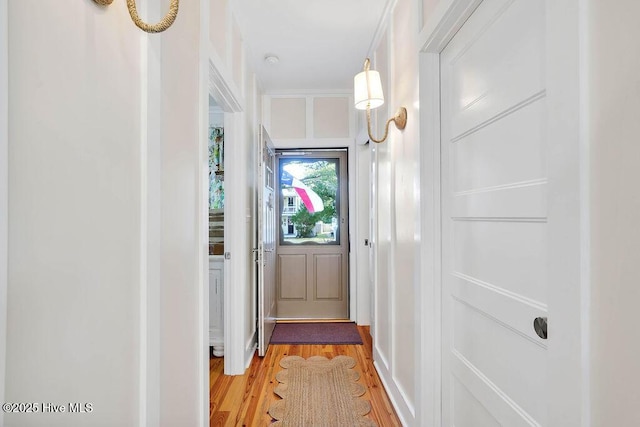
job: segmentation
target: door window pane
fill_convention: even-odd
[[[339,209],[340,205],[339,194],[339,159],[315,158],[280,158],[279,165],[281,231],[280,236],[280,244],[339,244]]]

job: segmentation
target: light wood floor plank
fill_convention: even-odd
[[[223,374],[223,358],[211,358],[210,363],[210,425],[223,427],[238,426],[269,426],[273,421],[267,411],[271,404],[280,399],[273,391],[277,384],[275,374],[282,369],[278,362],[284,357],[290,355],[298,355],[306,358],[316,355],[332,358],[339,355],[352,356],[358,362],[355,368],[360,374],[359,382],[367,387],[367,391],[361,398],[371,401],[372,410],[368,416],[381,427],[394,426],[402,426],[385,391],[373,365],[371,342],[368,326],[357,326],[363,341],[364,345],[271,345],[263,359],[255,355],[247,372],[241,376],[227,376]]]

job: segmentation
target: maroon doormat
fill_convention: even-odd
[[[274,329],[271,339],[270,344],[363,344],[363,343],[355,323],[343,322],[339,323],[277,323]]]

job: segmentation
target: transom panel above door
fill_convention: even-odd
[[[279,318],[300,319],[348,319],[348,256],[349,252],[347,155],[345,150],[306,150],[302,151],[282,151],[278,153],[278,214],[279,222],[277,244],[277,305]]]

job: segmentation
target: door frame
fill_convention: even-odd
[[[243,182],[246,182],[246,175],[242,169],[225,167],[225,213],[224,217],[225,241],[225,252],[223,286],[224,326],[224,375],[239,375],[245,372],[245,356],[244,327],[233,314],[243,312],[247,298],[242,287],[231,285],[243,275],[244,265],[240,260],[245,249],[237,245],[236,239],[229,238],[226,231],[242,229],[245,225],[245,218],[241,215],[226,215],[230,212],[244,211],[240,205]],[[244,109],[239,95],[221,70],[221,59],[212,55],[207,59],[208,71],[208,93],[216,102],[224,112],[225,141],[242,141],[244,137],[243,122],[241,116]],[[243,157],[239,144],[225,144],[224,162],[228,164],[242,163]],[[204,300],[208,305],[209,280],[208,282],[208,270],[204,282]],[[208,203],[207,201],[204,216],[204,222],[208,224]],[[208,355],[208,326],[205,343]],[[203,199],[208,201],[208,186]],[[208,250],[205,255],[208,269]],[[205,320],[208,325],[208,309]],[[205,159],[208,159],[208,147],[207,152]],[[208,170],[206,175],[208,181]]]
[[[349,260],[348,288],[349,308],[349,318],[351,322],[362,323],[362,320],[357,313],[367,311],[360,305],[364,302],[359,301],[358,292],[365,290],[358,289],[357,268],[356,260],[359,249],[356,220],[357,220],[357,186],[356,178],[358,174],[356,167],[357,146],[354,138],[314,140],[312,144],[298,140],[273,140],[276,150],[310,150],[317,149],[321,150],[347,148],[348,197],[348,207],[350,214],[348,218],[350,247],[348,252]],[[350,104],[353,104],[350,98]],[[310,145],[308,148],[304,145]]]
[[[338,159],[337,167],[336,171],[338,175],[340,184],[337,196],[340,200],[341,212],[346,211],[347,224],[346,243],[347,270],[346,279],[347,316],[344,318],[357,323],[357,313],[353,313],[353,306],[357,307],[358,301],[351,301],[356,295],[357,290],[354,289],[352,294],[351,284],[355,283],[356,288],[358,282],[351,282],[352,270],[356,264],[356,248],[353,246],[353,256],[352,253],[351,237],[356,233],[351,231],[352,221],[351,207],[356,202],[351,200],[356,196],[351,196],[352,183],[351,179],[349,150],[348,146],[321,148],[316,147],[312,148],[278,148],[276,145],[276,158],[275,163],[276,177],[275,181],[277,198],[276,221],[277,232],[276,233],[276,257],[278,256],[279,250],[282,246],[281,241],[282,224],[281,226],[282,212],[280,211],[281,185],[280,180],[281,176],[280,163],[281,159],[288,158],[305,157],[305,153],[298,156],[281,156],[278,152],[292,152],[299,151],[304,153],[313,152],[321,153],[319,155],[309,157],[320,159],[325,158],[330,159],[334,158]],[[313,320],[313,318],[291,318],[278,316],[278,320]],[[276,260],[276,290],[278,281],[279,271],[278,263]],[[342,199],[342,195],[343,189],[346,194],[347,204]],[[344,167],[346,179],[340,175],[341,169]],[[343,236],[341,230],[340,235],[340,242]],[[322,153],[330,153],[324,157]],[[335,155],[331,153],[339,153]],[[342,246],[341,242],[338,246]]]
[[[588,151],[584,107],[580,102],[586,98],[584,63],[586,24],[586,6],[578,0],[546,0],[546,22],[547,140],[549,147],[548,173],[550,185],[548,199],[550,233],[548,242],[549,277],[554,279],[549,291],[549,305],[552,328],[548,349],[549,361],[549,424],[578,426],[589,424],[589,329],[589,266]],[[427,243],[420,246],[422,284],[416,296],[416,365],[422,367],[416,386],[418,420],[424,425],[441,425],[441,318],[442,255],[440,117],[440,53],[483,0],[441,0],[419,35],[420,130],[422,145],[420,164],[421,212],[421,241]]]

